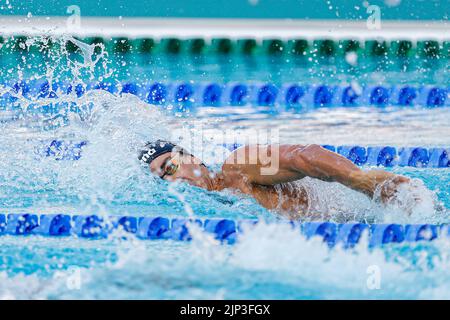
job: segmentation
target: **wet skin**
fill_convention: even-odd
[[[408,178],[380,170],[363,171],[343,156],[316,145],[254,145],[243,147],[233,152],[223,164],[221,172],[213,173],[206,168],[199,159],[188,154],[176,153],[166,153],[155,159],[150,165],[151,172],[169,181],[184,181],[192,185],[212,191],[220,191],[226,189],[232,189],[253,196],[260,204],[268,209],[276,211],[291,219],[298,219],[307,213],[309,206],[307,193],[305,189],[297,187],[293,187],[292,183],[305,177],[310,177],[329,182],[337,182],[372,198],[377,188],[381,189],[380,197],[382,202],[387,202],[395,195],[398,184],[410,182]],[[269,174],[262,169],[269,169],[277,158],[276,170]]]

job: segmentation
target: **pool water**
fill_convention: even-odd
[[[416,85],[437,84],[446,88],[450,83],[447,74],[449,68],[448,48],[443,48],[441,53],[425,54],[418,49],[403,56],[395,53],[395,43],[376,54],[368,49],[343,52],[343,44],[336,42],[332,54],[323,53],[317,45],[309,45],[302,54],[290,53],[287,47],[274,53],[245,54],[241,52],[196,54],[182,51],[176,53],[166,52],[162,49],[150,53],[140,52],[121,52],[116,48],[121,38],[75,38],[66,36],[62,39],[48,36],[37,36],[29,39],[18,36],[6,36],[0,40],[0,56],[5,67],[0,70],[2,82],[13,84],[22,77],[26,79],[39,78],[51,76],[54,81],[60,81],[81,79],[85,84],[89,81],[133,81],[139,83],[157,81],[208,81],[221,83],[234,81],[284,83],[325,83],[329,85],[356,82],[360,85],[371,84],[398,85],[403,84]],[[73,45],[71,41],[90,43],[92,56],[87,59],[82,50]],[[91,68],[95,69],[96,78],[92,78]],[[85,66],[75,72],[75,66]],[[99,61],[90,65],[87,60]],[[167,43],[175,39],[164,39]]]
[[[60,122],[52,115],[11,118],[4,112],[0,125],[2,132],[0,160],[0,213],[51,213],[185,217],[217,217],[235,219],[261,219],[267,221],[248,231],[234,246],[220,244],[207,234],[193,229],[193,241],[186,243],[167,241],[143,241],[118,231],[105,240],[85,240],[74,238],[53,239],[35,236],[25,237],[0,236],[0,298],[38,298],[61,299],[69,298],[158,299],[241,299],[450,298],[449,240],[391,245],[370,250],[364,241],[353,250],[331,249],[318,239],[306,240],[299,232],[280,222],[278,215],[259,206],[253,199],[239,194],[207,192],[184,184],[169,184],[154,177],[140,166],[136,159],[136,149],[146,141],[157,138],[176,138],[177,133],[202,129],[207,147],[204,160],[215,169],[220,167],[213,153],[217,146],[214,139],[226,130],[242,133],[278,129],[282,143],[299,143],[449,147],[450,108],[393,107],[320,108],[303,112],[252,106],[215,108],[199,107],[188,113],[173,112],[170,108],[151,106],[130,94],[114,94],[101,90],[93,90],[82,96],[62,95],[50,101],[91,106],[87,114],[71,113]],[[72,77],[78,84],[100,80],[130,80],[149,81],[162,78],[170,80],[270,81],[274,82],[299,81],[310,83],[317,81],[375,83],[415,83],[448,86],[448,59],[438,59],[428,70],[411,63],[412,70],[395,69],[396,62],[386,61],[381,68],[369,61],[360,61],[352,74],[343,61],[297,64],[291,61],[258,61],[254,64],[238,63],[234,59],[185,62],[187,57],[158,57],[147,63],[124,64],[99,52],[99,59],[86,59],[86,55],[54,51],[48,62],[41,65],[27,62],[23,65],[10,56],[11,72],[2,70],[5,81],[34,78],[64,81]],[[423,195],[426,201],[409,216],[394,208],[383,208],[366,197],[340,185],[306,179],[304,183],[329,205],[335,222],[358,221],[376,223],[448,223],[450,212],[450,169],[395,167],[387,169],[423,181]],[[34,151],[38,145],[56,138],[77,141],[89,141],[78,161],[57,161],[51,157],[39,157]],[[380,282],[376,289],[369,284],[373,270],[379,270]],[[29,105],[30,101],[18,95],[20,104]],[[37,105],[47,105],[49,100],[34,100]],[[43,126],[50,116],[55,126]]]

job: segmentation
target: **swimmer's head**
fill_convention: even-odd
[[[154,174],[167,181],[184,181],[192,185],[210,190],[213,190],[213,180],[209,171],[202,161],[191,154],[181,147],[174,144],[168,141],[158,140],[157,141],[146,144],[143,150],[140,151],[138,158],[142,163],[149,166],[150,171]]]

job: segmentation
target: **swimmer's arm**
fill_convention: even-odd
[[[403,182],[409,182],[408,178],[380,170],[374,170],[366,172],[362,170],[345,157],[314,144],[309,145],[281,145],[259,146],[247,146],[236,151],[226,161],[230,164],[224,166],[240,172],[249,182],[262,185],[273,185],[298,180],[307,176],[329,182],[338,182],[352,189],[373,197],[376,188],[385,181],[392,179],[394,186]],[[388,190],[381,196],[386,199],[395,191]]]
[[[292,163],[292,169],[301,172],[307,176],[330,182],[338,182],[352,189],[363,193],[373,198],[376,188],[388,180],[392,181],[391,189],[384,188],[381,196],[383,200],[388,199],[395,191],[395,186],[401,183],[409,182],[408,178],[381,170],[377,170],[363,171],[352,162],[343,156],[328,150],[318,145],[309,145],[305,146],[299,146],[291,151],[284,160]]]

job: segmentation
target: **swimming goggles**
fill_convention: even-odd
[[[180,167],[180,163],[178,159],[179,155],[183,155],[188,154],[192,157],[193,157],[191,154],[183,152],[183,150],[179,150],[177,156],[171,157],[166,160],[161,167],[163,172],[163,174],[159,178],[163,179],[167,176],[174,176]],[[206,168],[208,167],[202,162],[200,165],[205,167]]]

